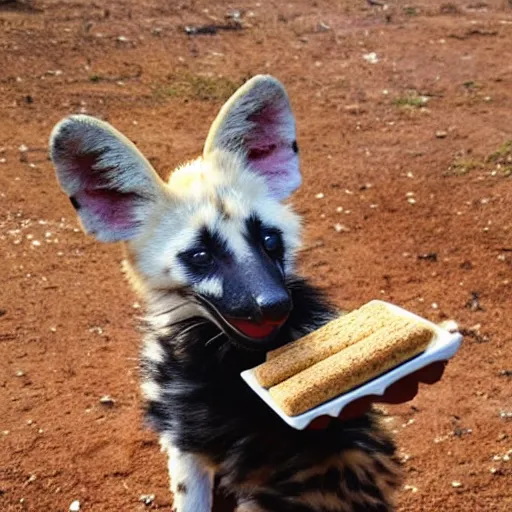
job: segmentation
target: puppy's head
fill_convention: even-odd
[[[278,81],[268,76],[257,76],[242,86],[224,106],[210,129],[201,157],[176,169],[167,183],[163,182],[149,163],[130,141],[108,124],[89,116],[70,116],[56,125],[50,138],[50,151],[60,185],[76,210],[84,230],[103,242],[126,241],[132,275],[140,290],[149,298],[166,294],[188,298],[196,307],[195,313],[208,317],[230,336],[250,347],[264,347],[274,336],[289,314],[293,305],[284,278],[291,271],[299,237],[299,220],[283,201],[301,184],[294,120],[286,92]]]

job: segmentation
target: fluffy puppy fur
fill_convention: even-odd
[[[300,241],[298,217],[284,201],[301,183],[294,119],[284,87],[271,76],[256,76],[241,87],[223,107],[209,132],[202,156],[176,169],[165,184],[132,143],[108,124],[87,116],[72,116],[61,121],[52,132],[50,148],[59,183],[77,211],[85,231],[104,242],[125,241],[130,280],[147,305],[146,332],[141,356],[142,384],[148,422],[160,435],[162,447],[169,452],[169,471],[176,512],[209,512],[212,507],[212,492],[215,484],[234,496],[238,504],[237,512],[391,512],[393,490],[399,483],[394,444],[373,412],[349,422],[332,421],[325,430],[293,430],[278,418],[244,383],[239,373],[264,361],[266,351],[287,343],[325,324],[336,313],[322,295],[303,279],[294,275],[294,255]]]

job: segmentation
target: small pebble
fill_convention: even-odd
[[[144,494],[139,497],[139,501],[143,503],[148,506],[149,505],[151,505],[155,499],[155,495],[153,494]]]
[[[115,404],[115,400],[110,397],[111,396],[105,395],[99,399],[99,402],[103,405],[107,407],[113,407]]]
[[[77,500],[76,500],[72,502],[69,507],[69,512],[79,512],[80,510],[80,502]]]
[[[316,199],[323,199],[325,197],[323,193],[317,193],[315,196]]]
[[[442,130],[439,130],[435,132],[436,139],[437,138],[442,138],[440,139],[446,138],[447,134],[447,132]]]
[[[463,484],[461,482],[457,481],[452,481],[452,483],[451,484],[453,488],[461,488]]]
[[[347,227],[342,224],[338,223],[334,225],[334,228],[337,233],[346,232],[350,232],[350,228]]]
[[[371,64],[375,64],[379,62],[379,59],[376,53],[375,52],[371,52],[363,55],[363,59],[367,61],[367,62]]]

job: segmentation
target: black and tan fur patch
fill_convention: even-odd
[[[327,429],[298,431],[289,427],[262,402],[240,378],[240,372],[263,361],[265,353],[247,352],[230,343],[225,335],[220,335],[215,343],[205,346],[205,341],[219,334],[218,327],[209,323],[195,324],[193,318],[174,327],[148,333],[149,339],[161,345],[163,357],[159,362],[143,360],[143,376],[159,385],[161,399],[148,402],[147,418],[157,431],[171,433],[179,450],[201,455],[216,471],[218,484],[239,501],[239,512],[356,512],[390,512],[393,508],[392,495],[400,480],[398,464],[394,461],[395,445],[381,424],[378,414],[373,413],[345,422],[332,422]],[[327,322],[334,314],[320,295],[303,280],[292,278],[286,281],[295,306],[280,335],[282,344]]]

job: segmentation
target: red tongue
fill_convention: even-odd
[[[244,320],[233,320],[235,319],[229,321],[234,327],[247,336],[253,338],[264,338],[271,334],[275,329],[284,322],[272,322],[268,321],[261,324],[256,324],[256,323]]]

